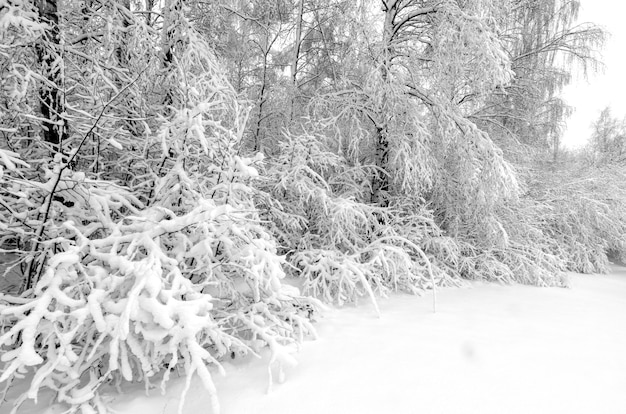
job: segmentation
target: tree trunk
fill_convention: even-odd
[[[301,44],[302,30],[303,14],[304,8],[304,0],[300,0],[299,4],[298,13],[296,17],[296,29],[294,49],[294,55],[292,61],[291,68],[291,72],[292,82],[295,88],[297,83],[297,79],[298,63],[300,51]]]
[[[381,206],[388,206],[388,194],[390,186],[388,169],[388,165],[390,145],[388,133],[389,115],[385,113],[388,99],[385,84],[388,82],[393,50],[391,44],[393,39],[394,27],[393,29],[394,21],[397,15],[397,8],[396,1],[391,1],[386,4],[384,9],[385,13],[385,19],[383,28],[382,51],[382,61],[380,67],[380,74],[383,81],[383,93],[381,98],[379,118],[379,124],[375,125],[377,132],[377,136],[375,152],[375,164],[378,170],[377,174],[373,175],[372,186],[371,202]]]
[[[300,0],[298,9],[298,13],[296,17],[296,28],[294,48],[294,53],[291,65],[291,77],[293,89],[290,105],[290,120],[293,120],[295,110],[295,102],[298,89],[297,79],[298,67],[298,63],[300,55],[301,42],[304,7],[304,0]]]
[[[44,141],[52,144],[55,151],[62,152],[62,145],[67,136],[66,121],[63,117],[64,110],[63,93],[60,88],[62,81],[62,65],[58,64],[59,55],[60,35],[58,20],[58,9],[57,0],[37,0],[36,4],[41,20],[48,23],[49,27],[42,42],[36,46],[37,58],[41,66],[43,76],[47,82],[40,87],[39,94],[41,111],[44,119],[43,124],[43,133]]]
[[[386,127],[377,127],[377,138],[375,154],[375,163],[378,170],[374,176],[372,182],[372,187],[371,202],[383,207],[388,205],[388,199],[387,195],[389,191],[389,175],[387,170],[389,153],[389,141]]]
[[[162,41],[163,65],[166,75],[170,72],[174,63],[176,48],[179,44],[179,40],[180,32],[185,29],[181,27],[182,22],[180,16],[183,10],[183,0],[166,0],[163,9],[164,17]],[[166,86],[164,101],[165,107],[175,105],[174,92],[171,87]]]
[[[262,122],[264,118],[264,105],[266,101],[267,77],[268,61],[268,57],[270,50],[269,46],[265,49],[263,57],[262,80],[259,96],[258,111],[258,116],[255,128],[254,137],[254,145],[253,150],[255,153],[261,150],[261,138]],[[269,39],[266,39],[266,44],[269,44]]]

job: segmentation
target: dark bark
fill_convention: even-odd
[[[385,113],[388,99],[384,90],[381,99],[381,112],[379,115],[379,124],[375,125],[377,134],[376,138],[375,159],[375,164],[378,170],[372,180],[372,185],[371,202],[381,206],[388,206],[389,180],[388,163],[390,144],[388,134],[388,114]],[[383,30],[382,56],[382,60],[380,68],[380,73],[383,83],[387,83],[391,66],[392,56],[393,50],[391,45],[394,35],[394,21],[397,15],[396,1],[389,3],[385,10],[385,18]]]
[[[183,28],[181,27],[182,23],[181,15],[183,10],[183,0],[171,0],[165,3],[164,31],[165,33],[163,44],[163,66],[166,73],[170,72],[174,63],[177,48],[180,48],[180,33]],[[175,99],[173,88],[166,87],[164,102],[165,106],[170,106],[175,104]]]
[[[376,164],[378,170],[372,181],[372,187],[371,202],[377,205],[385,207],[388,205],[388,199],[389,187],[390,187],[388,170],[389,148],[389,140],[386,128],[377,127],[377,138],[375,156]]]
[[[435,2],[421,1],[382,0],[382,7],[385,17],[383,25],[381,58],[380,63],[380,74],[383,85],[383,89],[378,112],[372,119],[376,130],[375,165],[379,170],[372,180],[372,188],[371,201],[380,206],[386,207],[389,203],[388,196],[391,190],[389,160],[389,156],[393,143],[390,138],[390,130],[393,125],[393,116],[390,112],[386,85],[394,80],[390,78],[394,62],[401,54],[397,48],[404,42],[411,39],[421,42],[424,28],[416,29],[416,23],[425,23],[428,16],[437,13],[437,8]],[[424,93],[419,85],[406,85],[408,95],[418,99],[427,105],[433,105],[432,100]]]
[[[253,151],[256,152],[260,151],[261,147],[261,134],[262,122],[264,118],[264,105],[266,101],[267,77],[268,60],[269,48],[265,52],[263,58],[263,64],[262,79],[261,88],[259,93],[258,114],[254,135],[254,146]]]
[[[292,61],[291,70],[292,82],[295,87],[297,84],[298,63],[300,56],[301,41],[302,33],[302,28],[304,9],[304,0],[300,0],[298,9],[298,13],[296,17],[296,30],[294,48],[294,55]]]
[[[40,18],[48,24],[49,28],[41,42],[36,46],[37,57],[42,69],[42,74],[47,82],[39,89],[40,107],[44,119],[43,124],[43,136],[45,141],[53,145],[55,151],[61,152],[63,143],[67,137],[67,121],[62,118],[64,111],[63,93],[61,89],[62,79],[61,65],[56,62],[59,58],[60,33],[58,15],[58,5],[56,0],[37,0],[36,4]]]

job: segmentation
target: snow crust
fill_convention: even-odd
[[[433,314],[430,298],[398,294],[378,301],[382,317],[378,318],[370,303],[328,311],[317,325],[319,340],[305,342],[297,356],[298,366],[284,366],[286,382],[273,385],[273,390],[267,394],[269,354],[260,360],[252,358],[224,363],[226,377],[214,376],[222,414],[420,413],[447,414],[493,413],[606,414],[626,413],[626,267],[615,267],[610,275],[570,275],[570,289],[472,283],[466,288],[450,288],[439,292],[437,313]],[[120,395],[112,391],[103,398],[119,414],[150,413],[175,414],[184,382],[182,378],[171,381],[165,396],[154,390],[147,397],[140,385]],[[210,398],[197,377],[192,383],[183,413],[210,413]],[[51,406],[42,411],[48,414],[62,412],[61,407]],[[34,406],[28,412],[43,412]]]

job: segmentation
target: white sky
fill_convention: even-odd
[[[602,54],[605,67],[602,72],[590,75],[587,80],[583,79],[582,75],[566,88],[561,96],[576,110],[568,122],[567,129],[564,133],[563,144],[568,147],[578,147],[583,145],[591,133],[590,125],[598,116],[601,110],[607,106],[611,107],[613,116],[622,119],[626,114],[626,55],[626,23],[624,17],[626,10],[626,5],[618,0],[581,0],[581,9],[578,22],[593,22],[605,28],[610,34]]]

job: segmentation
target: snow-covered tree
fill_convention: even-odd
[[[529,146],[556,139],[566,108],[554,98],[568,76],[562,55],[593,63],[593,47],[603,36],[595,26],[573,26],[578,2],[519,0],[470,2],[453,0],[279,1],[258,0],[133,2],[0,0],[0,250],[13,260],[2,267],[12,279],[0,296],[1,383],[32,373],[30,387],[15,407],[47,388],[72,411],[106,410],[98,394],[102,384],[159,380],[164,387],[174,371],[184,373],[188,384],[197,373],[219,408],[211,376],[224,358],[270,351],[270,374],[293,362],[292,353],[306,336],[315,335],[311,322],[322,300],[339,304],[370,298],[400,290],[418,294],[441,285],[456,285],[463,278],[562,286],[564,269],[603,270],[607,250],[623,254],[623,209],[599,190],[590,201],[566,177],[533,175],[520,168],[519,148],[504,138],[510,133]]]
[[[577,22],[581,2],[568,0],[516,0],[511,2],[510,10],[502,20],[501,35],[511,62],[511,68],[515,75],[511,83],[504,88],[495,91],[490,98],[476,109],[471,117],[484,129],[489,131],[501,146],[507,150],[507,154],[520,162],[527,157],[524,152],[517,156],[521,144],[541,152],[550,151],[553,160],[557,160],[560,149],[560,140],[565,120],[571,115],[572,109],[559,97],[559,93],[572,80],[572,69],[582,70],[584,75],[600,65],[598,50],[604,42],[605,32],[595,24]]]
[[[107,410],[97,393],[102,384],[152,380],[159,373],[164,387],[174,369],[182,368],[188,384],[197,373],[210,394],[216,412],[218,402],[208,366],[219,366],[219,359],[270,350],[272,365],[292,364],[294,347],[306,336],[315,334],[309,320],[318,303],[282,283],[286,266],[273,235],[261,219],[252,185],[263,157],[239,155],[249,108],[237,96],[213,52],[187,18],[185,8],[170,4],[164,26],[154,28],[122,3],[77,10],[71,2],[57,22],[59,41],[46,38],[50,25],[27,3],[11,4],[0,27],[8,61],[2,103],[14,112],[2,117],[3,146],[1,150],[1,249],[18,257],[10,267],[24,276],[18,291],[0,295],[2,366],[0,381],[10,382],[25,372],[34,372],[29,389],[16,403],[16,410],[25,399],[37,399],[41,388],[54,390],[57,401],[68,405],[71,411]],[[47,113],[35,104],[44,85],[64,96],[64,114]],[[49,151],[48,127],[61,114],[67,122],[67,138],[57,142],[61,151]],[[48,65],[36,66],[39,43],[53,51],[57,79],[51,84]],[[7,53],[18,43],[34,46],[20,54]],[[85,12],[94,30],[86,33],[76,29],[84,23]]]
[[[606,107],[600,113],[597,119],[592,124],[592,134],[590,138],[590,142],[591,150],[596,152],[606,162],[622,162],[626,136],[626,125],[624,120],[620,120],[612,115],[610,107]]]

